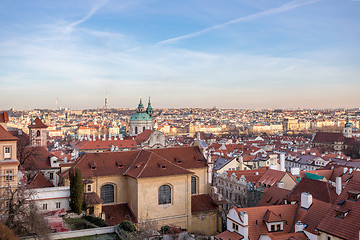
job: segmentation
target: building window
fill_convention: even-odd
[[[11,159],[11,147],[5,147],[4,150],[4,159]]]
[[[47,204],[43,204],[42,207],[43,210],[47,210]]]
[[[275,231],[275,225],[271,225],[271,232]]]
[[[5,170],[5,175],[6,173],[5,180],[8,181],[13,181],[13,175],[12,177],[13,171],[14,170]]]
[[[281,229],[281,225],[279,224],[276,225],[277,231],[280,231]]]
[[[159,188],[158,193],[158,203],[159,205],[166,204],[170,204],[171,202],[171,187],[168,185],[163,185]]]
[[[40,135],[40,130],[37,130],[36,135],[38,138]]]
[[[197,177],[193,176],[191,176],[191,194],[196,194],[197,192]]]
[[[232,224],[233,230],[239,231],[238,230],[238,225],[234,223]]]
[[[89,215],[93,215],[94,213],[94,206],[91,206],[89,209]]]
[[[58,210],[61,206],[60,202],[56,202],[56,207]]]
[[[135,134],[139,133],[138,132],[138,130],[136,126],[135,128]]]
[[[54,178],[54,173],[52,172],[50,172],[49,175],[50,180],[53,180]]]
[[[114,202],[114,186],[110,184],[105,184],[107,185],[103,185],[100,190],[101,199],[105,202],[103,203],[110,203]]]
[[[145,131],[145,127],[143,127],[143,131]]]
[[[91,192],[91,185],[87,185],[87,191],[90,192]]]

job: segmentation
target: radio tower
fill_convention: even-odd
[[[106,95],[104,108],[105,109],[109,108],[108,107],[108,92],[106,89]]]

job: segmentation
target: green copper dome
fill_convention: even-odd
[[[151,117],[145,112],[138,112],[134,114],[133,114],[130,119],[130,121],[152,121]]]
[[[349,117],[347,117],[346,124],[345,123],[345,128],[350,128],[351,127],[351,123],[349,123]]]
[[[149,96],[149,100],[148,105],[146,111],[151,117],[153,113],[153,109],[151,105],[150,98]]]

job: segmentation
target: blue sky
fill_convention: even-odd
[[[218,0],[146,1],[130,0],[30,1],[0,0],[0,109],[55,108],[55,99],[59,98],[58,105],[75,109],[102,107],[107,88],[110,107],[136,107],[140,96],[146,97],[151,96],[154,107],[200,107],[241,108],[319,108],[360,107],[360,0],[237,0],[222,1]]]

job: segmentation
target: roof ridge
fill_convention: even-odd
[[[148,158],[147,158],[145,163],[142,169],[139,173],[136,178],[140,178],[139,177],[145,169],[149,161],[152,156],[153,153],[151,151],[143,150],[146,152],[150,152],[150,154]]]
[[[140,149],[137,155],[134,160],[130,165],[127,170],[122,174],[124,175],[128,174],[127,173],[134,164],[142,151],[144,151],[144,149]]]

